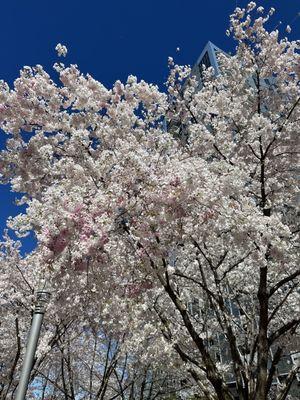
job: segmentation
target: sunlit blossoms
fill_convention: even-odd
[[[57,51],[58,56],[64,56],[64,58],[67,54],[67,47],[63,45],[60,43],[58,43],[56,47],[55,48],[56,52]]]
[[[43,334],[35,377],[41,376],[51,387],[54,375],[60,388],[64,385],[61,368],[73,369],[81,386],[68,384],[68,394],[97,393],[96,386],[110,379],[102,398],[131,398],[128,387],[141,387],[157,374],[181,377],[180,386],[175,388],[189,396],[198,395],[210,400],[232,400],[237,396],[244,400],[286,399],[298,371],[297,366],[291,366],[284,380],[279,380],[278,366],[285,355],[296,350],[299,333],[299,284],[297,207],[299,198],[297,169],[298,155],[297,151],[300,111],[300,42],[281,39],[278,30],[268,32],[265,27],[274,10],[266,12],[252,1],[246,9],[237,8],[230,18],[229,34],[238,42],[235,56],[219,55],[221,73],[217,76],[211,68],[203,71],[203,86],[201,90],[189,67],[176,65],[173,59],[169,59],[170,72],[165,93],[156,86],[130,76],[125,83],[118,81],[109,90],[89,75],[83,75],[76,66],[54,65],[61,83],[57,84],[41,66],[23,69],[13,88],[1,81],[0,102],[0,127],[7,136],[6,149],[1,152],[0,164],[2,181],[11,184],[14,191],[24,193],[23,203],[27,205],[26,212],[9,221],[9,225],[20,237],[33,230],[37,239],[37,250],[22,259],[8,236],[3,248],[1,273],[9,283],[5,299],[11,298],[15,308],[30,311],[35,287],[45,280],[53,292],[47,325]],[[110,355],[111,373],[99,380],[93,363],[88,368],[85,356],[103,365]],[[3,312],[8,325],[14,325],[18,311],[10,318],[7,300]],[[20,265],[20,280],[15,282],[9,272],[14,264]],[[16,385],[15,377],[5,386],[6,394]],[[66,46],[57,45],[58,55],[66,55]],[[3,364],[14,365],[7,353]],[[12,372],[17,374],[20,356]],[[83,383],[89,379],[89,388]]]

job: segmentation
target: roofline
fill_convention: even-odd
[[[212,63],[217,69],[216,73],[218,74],[220,72],[219,69],[218,64],[215,53],[216,51],[221,52],[226,55],[228,56],[228,54],[223,50],[210,41],[209,40],[206,44],[197,60],[195,65],[198,65],[201,60],[206,52],[208,52],[209,58],[213,61]]]

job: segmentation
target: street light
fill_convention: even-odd
[[[50,299],[50,292],[43,290],[37,290],[37,298],[32,320],[31,327],[28,338],[26,350],[21,373],[20,379],[16,395],[15,400],[24,400],[26,395],[27,390],[34,359],[39,337],[45,311]]]

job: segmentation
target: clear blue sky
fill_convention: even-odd
[[[1,46],[0,78],[12,83],[19,73],[20,68],[24,65],[42,64],[49,70],[57,59],[54,47],[60,42],[68,47],[69,52],[64,62],[78,64],[82,72],[87,72],[109,87],[117,79],[125,80],[130,73],[140,78],[162,86],[167,76],[167,58],[172,55],[178,63],[193,65],[208,39],[226,51],[234,51],[235,43],[224,35],[228,25],[229,15],[237,5],[243,7],[249,1],[229,0],[76,0],[2,0],[1,7],[0,42]],[[256,2],[268,9],[273,6],[277,9],[270,26],[275,26],[281,19],[283,31],[287,23],[293,27],[291,38],[300,39],[300,18],[295,18],[300,10],[300,0],[267,0]],[[2,202],[0,212],[0,232],[5,226],[6,217],[14,215],[19,211],[13,204],[14,194],[10,193],[8,187],[0,187]],[[32,247],[30,238],[26,245],[27,250]],[[177,47],[181,49],[179,53],[175,52]]]

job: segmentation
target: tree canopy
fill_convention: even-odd
[[[252,1],[246,9],[237,8],[231,16],[229,33],[237,42],[236,55],[219,54],[220,74],[216,75],[211,67],[205,70],[202,90],[187,66],[179,66],[169,59],[170,72],[165,91],[129,75],[126,83],[117,81],[110,90],[88,75],[82,75],[76,65],[54,64],[61,83],[56,82],[41,66],[23,68],[12,89],[1,81],[0,102],[0,127],[7,136],[6,149],[0,153],[1,182],[11,184],[13,191],[25,194],[20,202],[27,205],[26,211],[9,220],[8,225],[21,237],[34,230],[38,243],[36,249],[25,257],[20,257],[18,245],[6,235],[1,256],[1,341],[5,350],[1,355],[2,397],[7,398],[15,388],[35,290],[46,283],[52,294],[38,355],[33,371],[32,385],[42,385],[44,398],[141,399],[147,384],[147,399],[172,394],[161,389],[166,375],[177,377],[175,386],[188,396],[197,395],[212,400],[233,400],[235,395],[244,400],[286,399],[300,366],[291,366],[284,379],[280,379],[279,363],[289,351],[295,351],[299,332],[299,230],[297,226],[298,180],[297,176],[300,87],[300,42],[279,37],[278,30],[268,31],[265,26],[275,9],[265,12]],[[64,46],[58,46],[59,54],[64,55]],[[230,388],[229,382],[234,382],[236,394]]]

